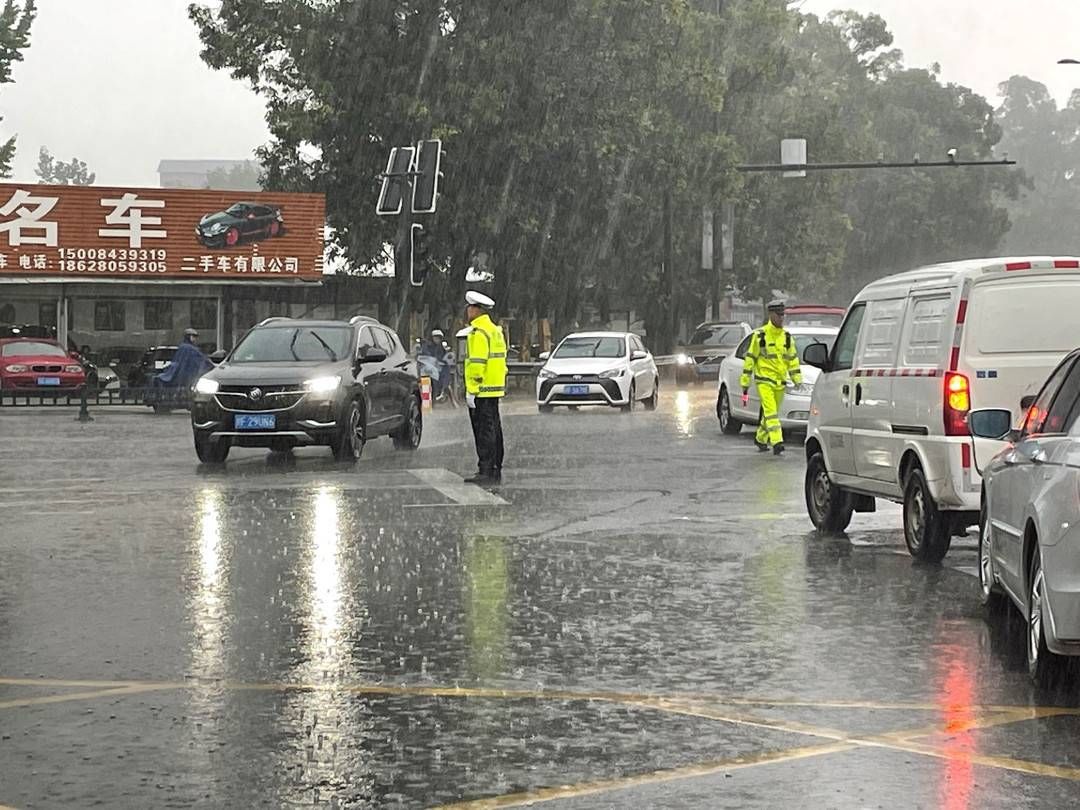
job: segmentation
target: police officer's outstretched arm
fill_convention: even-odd
[[[745,394],[751,385],[754,373],[756,369],[756,363],[760,350],[759,342],[760,332],[754,332],[747,349],[744,360],[743,370],[740,379],[740,385]]]
[[[790,333],[786,333],[785,350],[785,358],[788,374],[793,384],[800,385],[802,381],[800,360],[798,356],[797,345]]]

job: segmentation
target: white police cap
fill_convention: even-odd
[[[774,299],[767,304],[767,311],[774,311],[782,313],[785,311],[786,306],[784,301],[780,299]]]
[[[467,304],[481,307],[485,309],[492,309],[495,305],[494,300],[484,294],[474,291],[467,291],[465,298]]]

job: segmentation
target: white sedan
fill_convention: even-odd
[[[567,335],[552,353],[539,355],[546,362],[537,377],[537,403],[541,413],[550,413],[555,406],[588,406],[595,405],[617,407],[624,411],[631,411],[637,402],[642,402],[649,411],[657,407],[659,388],[659,376],[653,357],[645,348],[640,337],[632,333],[614,332],[585,332]]]
[[[744,424],[756,426],[759,420],[760,402],[755,386],[751,384],[746,402],[743,401],[740,381],[745,357],[753,334],[744,338],[734,353],[723,360],[720,371],[716,409],[722,432],[731,435],[738,434]],[[820,373],[819,369],[802,363],[802,383],[787,391],[782,402],[780,418],[784,430],[806,431],[813,388]],[[805,348],[815,342],[824,344],[831,349],[839,330],[835,327],[806,327],[793,327],[788,330],[796,344],[798,354],[801,358]]]

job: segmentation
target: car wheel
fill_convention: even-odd
[[[239,229],[235,227],[232,227],[225,233],[224,240],[225,245],[231,247],[237,245],[240,240],[240,233]]]
[[[1027,663],[1029,675],[1036,684],[1044,687],[1052,685],[1059,677],[1068,660],[1051,652],[1046,645],[1044,624],[1045,602],[1045,581],[1041,563],[1041,555],[1037,547],[1031,565],[1027,618]]]
[[[276,222],[271,222],[268,228],[268,237],[276,237],[280,232],[280,223]]]
[[[1000,607],[1004,601],[1002,592],[995,578],[992,551],[992,537],[990,524],[984,499],[980,512],[979,527],[979,569],[981,592],[981,601],[984,606],[992,609]]]
[[[812,455],[807,464],[804,487],[807,510],[813,524],[818,531],[826,533],[841,533],[849,526],[854,510],[854,505],[849,494],[832,483],[822,454],[818,452]]]
[[[932,497],[921,467],[916,466],[910,472],[905,483],[903,509],[903,519],[905,539],[909,552],[914,558],[926,562],[940,562],[948,552],[951,542],[951,534],[948,516],[938,509]]]
[[[659,390],[659,382],[658,378],[654,378],[654,385],[652,393],[650,397],[644,401],[645,408],[650,411],[654,411],[658,408]]]
[[[731,409],[730,399],[727,387],[722,386],[718,397],[717,408],[717,413],[721,429],[724,434],[733,435],[740,433],[743,424],[732,416]]]
[[[360,406],[356,401],[352,401],[347,408],[341,425],[331,445],[331,451],[335,460],[352,463],[360,458],[366,439],[366,428]]]
[[[405,412],[402,427],[392,435],[395,449],[412,451],[417,449],[420,445],[423,431],[423,419],[422,412],[416,397],[410,396]]]
[[[194,443],[197,457],[203,464],[221,464],[225,462],[232,447],[227,439],[222,439],[215,442],[208,436],[199,436],[197,433],[194,437]]]
[[[538,412],[541,414],[549,414],[553,413],[554,407],[550,405],[544,404],[538,404]]]
[[[636,384],[632,381],[631,384],[628,396],[628,400],[626,404],[620,406],[621,411],[625,413],[629,413],[633,411],[636,400]]]

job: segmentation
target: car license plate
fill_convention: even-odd
[[[586,385],[567,385],[564,390],[567,395],[586,395],[589,391],[589,387]]]
[[[60,377],[38,377],[36,383],[40,386],[59,386],[61,383]]]
[[[273,414],[236,414],[234,424],[236,430],[273,430],[276,426],[276,416]]]

